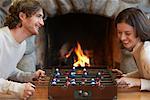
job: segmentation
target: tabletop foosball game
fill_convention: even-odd
[[[71,67],[73,68],[67,67],[55,67],[51,69],[51,73],[50,77],[48,94],[49,96],[49,100],[60,100],[64,99],[69,100],[116,100],[117,98],[117,86],[112,73],[107,67]]]

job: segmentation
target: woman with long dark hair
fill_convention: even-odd
[[[150,23],[147,16],[146,15],[143,11],[137,8],[131,7],[133,8],[128,8],[124,10],[119,13],[115,20],[115,24],[117,31],[117,35],[120,40],[121,45],[126,49],[132,53],[135,61],[138,68],[139,69],[133,72],[129,73],[128,73],[123,77],[117,80],[118,86],[121,87],[126,88],[124,87],[130,88],[128,87],[133,87],[137,86],[141,88],[141,90],[150,90],[150,40]]]

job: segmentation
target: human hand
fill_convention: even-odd
[[[116,78],[120,78],[125,76],[125,74],[123,74],[123,72],[121,70],[117,69],[111,69],[112,73],[114,73],[116,76]]]
[[[141,86],[141,82],[140,79],[136,78],[133,78],[123,77],[119,79],[117,79],[117,81],[118,87],[125,88],[129,88],[139,86]]]
[[[34,78],[32,79],[37,79],[37,80],[41,78],[46,76],[45,73],[46,72],[40,69],[38,70],[34,73]]]
[[[112,69],[112,72],[114,72],[120,75],[124,74],[123,73],[121,70],[117,69]]]
[[[29,83],[24,83],[25,87],[24,90],[23,99],[26,100],[27,100],[34,94],[35,90],[35,86],[33,84]]]

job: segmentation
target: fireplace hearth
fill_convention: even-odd
[[[47,40],[46,57],[46,63],[47,67],[52,66],[68,66],[73,65],[77,55],[75,54],[74,49],[77,45],[77,42],[80,43],[82,49],[84,54],[89,57],[91,66],[93,65],[97,66],[102,65],[113,65],[113,37],[115,37],[112,26],[113,20],[110,18],[104,16],[87,14],[77,13],[71,13],[67,14],[54,17],[53,18],[49,17],[46,21],[45,28]],[[69,54],[69,57],[66,57],[67,54]]]

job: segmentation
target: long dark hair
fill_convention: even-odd
[[[142,40],[141,41],[145,42],[144,41],[150,40],[150,23],[148,18],[144,12],[138,8],[131,7],[131,8],[124,9],[124,10],[119,13],[115,20],[115,27],[116,25],[116,28],[118,23],[122,23],[123,22],[128,24],[134,27],[135,28],[137,37],[138,37]]]
[[[27,17],[31,17],[33,15],[42,8],[40,3],[38,1],[34,0],[16,0],[16,2],[15,0],[11,6],[10,6],[9,10],[9,14],[6,18],[6,23],[5,21],[4,25],[9,27],[11,29],[15,28],[18,23],[22,24],[21,23],[20,21],[19,14],[21,12],[25,13]],[[23,25],[19,25],[21,26]]]

